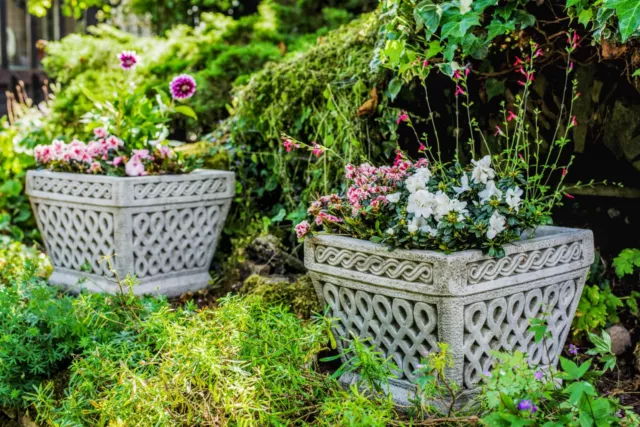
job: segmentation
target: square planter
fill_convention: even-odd
[[[530,363],[543,366],[556,365],[568,334],[589,268],[594,258],[592,231],[546,226],[537,229],[533,238],[526,238],[505,246],[506,257],[499,259],[491,258],[477,249],[448,254],[419,250],[389,250],[382,245],[342,236],[324,235],[305,239],[305,264],[309,271],[321,305],[331,307],[328,316],[337,319],[334,330],[341,351],[351,332],[370,339],[385,356],[391,356],[399,370],[389,386],[397,403],[406,404],[415,390],[412,381],[422,355],[437,348],[436,342],[449,343],[455,365],[446,372],[469,395],[478,384],[483,373],[492,366],[491,350],[520,351],[527,353]],[[536,344],[532,333],[528,331],[530,319],[545,316],[553,338],[547,340],[548,356],[542,343]],[[353,382],[353,376],[345,374],[342,383]]]
[[[77,290],[81,288],[99,292],[116,292],[115,275],[101,259],[106,255],[115,255],[112,262],[115,271],[122,279],[128,274],[136,275],[140,283],[132,289],[137,294],[162,294],[171,296],[206,287],[210,279],[208,272],[219,236],[235,193],[234,174],[226,171],[200,170],[186,175],[163,175],[139,177],[119,177],[43,171],[28,171],[26,188],[46,249],[54,268],[50,283]]]

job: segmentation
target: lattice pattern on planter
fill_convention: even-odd
[[[538,288],[504,297],[477,302],[466,306],[464,310],[465,333],[464,338],[464,383],[466,387],[471,388],[480,381],[481,375],[491,367],[493,360],[489,352],[493,350],[507,351],[518,350],[527,354],[530,363],[545,365],[556,362],[561,350],[561,340],[565,332],[570,327],[571,307],[578,287],[575,279],[564,282],[550,285],[543,288]],[[546,340],[546,351],[543,342],[536,344],[533,333],[528,331],[529,325],[528,319],[542,316],[547,319],[549,331],[553,337]]]
[[[36,176],[32,181],[32,189],[35,191],[40,191],[64,195],[97,199],[104,199],[109,200],[112,196],[112,184],[108,183],[83,181],[76,179],[66,179],[54,177],[48,177]]]
[[[315,251],[315,258],[317,263],[338,267],[379,276],[384,276],[395,279],[411,282],[421,282],[427,284],[431,284],[433,280],[433,266],[430,264],[392,258],[387,258],[375,255],[355,251],[347,249],[317,245]]]
[[[39,203],[35,206],[37,217],[50,258],[54,267],[61,267],[79,271],[84,271],[102,276],[113,276],[106,262],[100,262],[101,257],[114,254],[114,218],[112,213],[99,211],[86,208],[82,209]]]
[[[152,183],[134,184],[134,196],[135,200],[171,197],[182,197],[191,196],[210,195],[227,191],[227,184],[228,180],[225,176],[218,178],[212,178],[200,180],[190,180]]]
[[[539,270],[543,268],[549,268],[579,260],[582,258],[582,241],[570,243],[547,248],[543,250],[537,250],[519,253],[512,255],[506,256],[500,259],[491,259],[469,264],[468,283],[475,284],[486,281],[492,281],[499,277],[505,277]]]
[[[329,317],[338,318],[339,322],[335,324],[336,336],[350,338],[352,332],[361,337],[370,337],[377,347],[386,357],[391,356],[401,371],[395,374],[400,378],[415,379],[414,372],[422,356],[437,346],[437,311],[434,305],[421,302],[414,302],[335,285],[324,281],[321,285],[324,298],[330,307]]]
[[[214,248],[214,242],[219,233],[218,229],[222,224],[221,218],[222,204],[206,207],[197,207],[138,213],[133,215],[134,259],[134,271],[139,278],[185,270],[208,267],[211,252]]]

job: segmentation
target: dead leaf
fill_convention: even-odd
[[[362,104],[359,108],[357,114],[359,118],[366,115],[372,116],[376,112],[378,104],[379,99],[377,93],[377,88],[374,87],[370,93],[370,98]]]

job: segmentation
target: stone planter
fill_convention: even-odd
[[[106,255],[116,255],[112,260],[113,269],[122,279],[128,274],[135,274],[141,283],[133,288],[135,294],[162,294],[170,296],[206,287],[210,279],[208,272],[219,235],[227,215],[235,189],[233,172],[202,170],[189,174],[140,177],[117,177],[43,171],[28,171],[26,188],[45,246],[54,268],[50,283],[77,290],[81,288],[99,292],[116,292],[115,275],[101,258]]]
[[[449,343],[454,364],[447,374],[466,390],[473,390],[492,364],[491,350],[519,350],[528,354],[530,363],[543,366],[556,363],[564,345],[584,284],[588,270],[594,258],[593,239],[591,231],[556,227],[539,227],[534,238],[518,241],[505,247],[506,257],[496,260],[477,250],[469,250],[447,255],[436,251],[407,250],[390,250],[378,244],[342,236],[324,235],[305,240],[305,264],[308,268],[321,304],[331,308],[327,316],[339,319],[333,328],[336,337],[349,339],[350,331],[362,337],[369,337],[386,356],[391,356],[400,369],[390,386],[396,402],[406,404],[413,391],[414,372],[422,354],[435,348],[437,342]],[[529,319],[542,316],[546,314],[552,338],[546,341],[549,358],[542,343],[536,345],[532,334],[528,331]],[[354,381],[349,375],[342,382]],[[340,351],[344,343],[339,340]]]

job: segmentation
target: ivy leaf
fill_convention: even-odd
[[[499,0],[475,0],[477,1],[473,1],[473,10],[482,13],[486,8],[497,5],[498,1]]]
[[[587,26],[591,21],[593,16],[593,12],[592,9],[588,8],[581,11],[578,16],[578,22],[584,26],[587,27]]]
[[[604,5],[609,8],[614,9],[618,18],[619,24],[619,28],[623,44],[630,35],[640,27],[640,2],[636,0],[605,0]]]
[[[423,24],[428,32],[429,36],[435,32],[440,24],[442,13],[442,11],[440,7],[429,0],[424,0],[417,5],[414,10],[414,19],[418,25]]]
[[[403,80],[397,77],[394,77],[389,83],[387,90],[387,93],[391,101],[394,101],[397,96],[399,93],[403,85]]]
[[[446,61],[452,61],[455,55],[455,52],[458,47],[458,45],[454,43],[449,43],[446,47],[443,55]]]
[[[444,50],[440,44],[439,40],[434,40],[429,43],[428,48],[426,55],[426,59],[429,59],[436,56]]]
[[[504,80],[499,80],[494,78],[490,78],[485,81],[485,87],[487,94],[488,100],[491,100],[493,97],[503,95],[505,91],[505,87]]]
[[[479,14],[475,13],[469,13],[462,16],[460,20],[456,21],[448,22],[443,25],[441,29],[441,38],[444,39],[449,37],[462,38],[467,35],[468,30],[473,27],[480,25],[479,20]]]
[[[576,12],[579,13],[584,9],[586,2],[586,0],[567,0],[566,5],[567,8],[571,7],[575,7],[576,8]]]
[[[526,29],[526,28],[534,25],[536,21],[536,18],[532,15],[523,10],[516,10],[515,12],[515,16],[514,18],[518,24],[519,24],[521,29]]]
[[[487,27],[488,33],[487,37],[487,41],[491,41],[496,37],[500,35],[504,35],[507,31],[511,31],[515,30],[515,21],[511,20],[504,22],[496,18],[492,20],[490,24]]]

